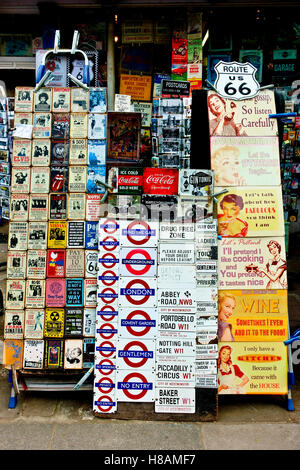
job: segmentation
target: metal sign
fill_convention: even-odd
[[[119,289],[120,294],[119,297],[119,307],[135,307],[139,306],[144,307],[156,307],[157,287],[157,282],[156,278],[147,278],[147,280],[140,278],[136,278],[132,279],[127,277],[122,277],[124,278],[120,278]]]
[[[120,275],[132,277],[155,277],[157,274],[157,248],[122,248],[120,252]]]
[[[174,338],[167,338],[159,336],[156,341],[156,354],[158,362],[160,356],[167,357],[165,356],[178,357],[190,357],[195,358],[195,338],[184,339]]]
[[[218,357],[218,344],[214,344],[198,345],[197,343],[196,348],[196,360],[209,359],[217,359]]]
[[[155,396],[155,413],[195,413],[195,388],[160,388],[156,387]]]
[[[195,276],[196,274],[195,267],[191,265],[183,265],[179,266],[173,265],[164,265],[160,264],[158,267],[158,285],[162,288],[171,288],[179,286],[182,288],[190,288],[192,289],[196,287],[196,281]]]
[[[179,169],[179,195],[187,195],[207,198],[213,194],[213,171],[209,170],[191,169]]]
[[[100,320],[104,322],[109,322],[113,323],[118,321],[117,316],[119,312],[117,306],[106,305],[100,306],[98,305],[97,311],[96,313],[98,322],[98,324]]]
[[[216,274],[218,271],[218,261],[216,260],[206,260],[204,259],[200,261],[196,261],[196,266],[195,264],[196,272],[196,277],[203,274],[207,274],[209,273]]]
[[[244,100],[256,96],[260,90],[260,86],[255,77],[256,70],[258,69],[248,62],[244,63],[239,63],[235,61],[231,62],[226,62],[220,61],[215,65],[214,69],[217,75],[214,87],[219,95],[225,98],[236,100]]]
[[[159,313],[158,322],[158,330],[166,330],[184,332],[196,332],[196,314],[176,313]]]
[[[126,221],[120,221],[120,241],[122,246],[147,247],[156,247],[158,243],[159,226],[158,222],[149,221],[147,222],[140,220],[135,220],[130,222]]]
[[[158,356],[156,364],[156,387],[195,387],[195,357],[170,357]]]
[[[159,249],[159,263],[172,264],[195,264],[195,250],[194,243],[167,243],[161,242]]]
[[[155,368],[155,340],[125,339],[118,339],[117,346],[117,360],[116,358],[117,369],[142,370],[150,370]]]
[[[116,357],[116,341],[106,340],[104,340],[100,339],[102,340],[97,340],[95,349],[97,356],[106,358],[115,359]]]
[[[191,223],[174,224],[172,223],[160,223],[160,240],[194,240],[195,236],[195,225]]]
[[[158,307],[161,312],[173,312],[196,313],[196,304],[197,294],[199,295],[195,289],[188,289],[190,288],[183,289],[174,287],[172,288],[158,288],[157,299]]]
[[[155,386],[155,374],[153,371],[147,370],[141,372],[135,371],[122,370],[118,370],[116,374],[116,384],[117,386],[116,391],[117,401],[124,402],[154,402]]]
[[[178,195],[178,169],[162,168],[145,168],[144,171],[143,189],[145,194],[170,195]]]
[[[155,338],[157,333],[157,314],[156,309],[150,308],[145,309],[141,308],[133,308],[129,309],[120,309],[119,316],[119,324],[118,328],[119,332],[119,337],[122,338],[151,339]]]

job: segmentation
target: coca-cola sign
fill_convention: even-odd
[[[145,194],[173,195],[178,195],[178,170],[174,169],[150,168],[144,168],[144,174],[143,189]]]
[[[124,194],[141,194],[142,190],[143,178],[143,168],[123,168],[111,167],[109,174],[109,179],[108,183],[111,187],[113,193]]]

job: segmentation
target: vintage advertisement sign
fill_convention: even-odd
[[[101,207],[100,201],[103,195],[99,194],[87,194],[86,197],[86,220],[89,221],[99,221],[99,220],[101,212],[100,206]]]
[[[44,336],[47,337],[62,338],[64,335],[64,324],[65,312],[63,308],[46,308],[45,313],[45,317]]]
[[[77,113],[88,112],[89,98],[89,92],[79,87],[72,87],[71,90],[71,112],[73,113]]]
[[[44,194],[49,192],[50,173],[50,169],[47,167],[32,167],[31,172],[31,178],[30,191],[31,193],[35,193]]]
[[[122,25],[122,43],[127,44],[134,44],[153,43],[153,24],[151,20],[146,21],[144,20],[126,20]]]
[[[155,392],[155,413],[195,413],[195,406],[196,401],[195,390],[194,388],[162,388],[156,387]]]
[[[172,288],[175,286],[179,286],[182,288],[190,288],[192,289],[196,287],[196,275],[195,266],[191,265],[168,265],[158,264],[158,285],[162,288]]]
[[[86,207],[86,195],[83,193],[70,193],[68,196],[68,206],[67,204],[68,210],[68,219],[85,219]]]
[[[34,106],[33,108],[34,112],[51,112],[52,100],[52,89],[50,88],[41,88],[41,89],[35,92],[34,95]]]
[[[97,303],[97,279],[92,278],[90,279],[85,279],[84,284],[84,305],[87,307],[96,307]]]
[[[124,276],[135,277],[155,277],[157,273],[157,248],[121,248],[120,253],[120,275]]]
[[[50,113],[34,113],[33,118],[33,139],[47,139],[51,138],[52,122],[52,114]]]
[[[33,87],[16,87],[15,92],[15,106],[14,108],[15,112],[32,112],[33,110]]]
[[[195,264],[195,248],[194,243],[190,242],[186,243],[177,243],[161,242],[159,248],[159,263],[164,264],[176,264],[174,265],[183,264]]]
[[[143,182],[143,168],[122,168],[112,167],[109,171],[108,180],[108,184],[113,188],[112,191],[113,193],[124,194],[141,194],[142,190]]]
[[[241,136],[245,137],[250,136],[261,136],[268,137],[277,135],[277,123],[276,119],[270,119],[268,114],[276,114],[274,92],[270,90],[262,90],[253,98],[242,101],[234,101],[221,97],[213,91],[208,92],[209,125],[210,131],[210,136]]]
[[[272,290],[283,289],[287,289],[287,266],[284,237],[265,237],[263,238],[229,239],[223,238],[219,243],[219,259],[218,263],[219,289],[267,289]]]
[[[10,220],[13,221],[27,221],[28,219],[29,199],[29,195],[27,194],[11,194],[10,199]]]
[[[25,309],[25,328],[24,337],[27,339],[43,339],[44,331],[44,325],[45,311],[42,309]]]
[[[218,234],[224,237],[253,237],[276,236],[284,236],[284,225],[283,212],[282,191],[280,186],[265,188],[259,187],[237,188],[229,187],[227,193],[218,197]],[[219,192],[226,188],[220,187],[216,187],[216,192]]]
[[[71,307],[83,307],[84,301],[84,280],[82,279],[66,279],[66,306]]]
[[[130,95],[132,100],[141,101],[145,101],[149,102],[151,100],[152,76],[147,76],[120,74],[120,94]]]
[[[71,113],[70,118],[70,135],[71,139],[86,139],[88,134],[88,115],[85,113]]]
[[[4,338],[7,339],[23,339],[24,327],[24,311],[22,310],[6,310],[5,316],[4,333]]]
[[[156,387],[173,387],[180,388],[191,387],[195,387],[195,357],[187,357],[183,356],[179,357],[162,356],[158,356],[156,364]]]
[[[85,139],[70,139],[70,148],[69,161],[71,165],[86,165],[87,163],[87,157],[88,153],[87,146],[87,140]]]
[[[263,394],[274,395],[287,394],[287,349],[283,342],[265,342],[261,343],[257,342],[248,343],[238,342],[229,342],[220,344],[219,353],[218,384],[218,394]]]
[[[15,310],[13,309],[23,310],[24,308],[25,296],[25,281],[23,280],[7,280],[6,287],[6,300],[5,305],[7,310]]]
[[[156,338],[157,332],[157,314],[156,309],[150,308],[145,309],[137,307],[134,307],[126,309],[120,309],[118,319],[119,323],[118,328],[118,332],[119,338],[143,339],[152,339]]]
[[[85,246],[85,222],[83,221],[68,221],[68,228],[67,233],[68,231],[67,240],[67,247],[70,248],[84,248]]]
[[[48,194],[31,194],[30,196],[29,211],[29,220],[32,221],[47,221],[48,219],[48,198],[49,198]]]
[[[178,195],[186,195],[190,196],[203,197],[207,198],[213,194],[213,171],[209,170],[201,170],[183,169],[179,169],[179,178]]]
[[[25,304],[26,308],[44,308],[45,304],[45,280],[39,280],[31,279],[26,281],[26,295]]]
[[[5,368],[10,369],[11,369],[11,365],[14,365],[16,369],[22,369],[23,363],[23,350],[24,342],[21,340],[4,340],[3,345],[3,364]]]
[[[117,369],[138,370],[138,371],[145,370],[154,370],[155,366],[155,341],[151,340],[139,339],[123,339],[119,338],[117,342],[117,348],[116,365]]]
[[[143,186],[143,190],[145,194],[173,195],[177,195],[178,191],[178,170],[173,169],[151,168],[145,168],[144,171]]]
[[[53,339],[51,340],[46,340],[45,343],[45,348],[44,367],[49,369],[53,369],[62,368],[63,364],[63,359],[64,341],[62,340],[57,339]]]
[[[154,371],[148,370],[138,371],[128,370],[117,370],[116,375],[116,393],[117,401],[126,402],[153,402],[155,398],[155,375]]]
[[[26,251],[8,251],[7,256],[7,279],[25,279],[26,275],[26,265],[27,267],[26,259],[27,259],[26,255]]]
[[[158,222],[149,221],[147,222],[140,220],[130,221],[126,221],[120,220],[120,243],[122,246],[143,247],[156,247],[158,243],[159,226]]]
[[[279,147],[277,137],[239,137],[239,139],[227,137],[212,137],[210,141],[211,149],[211,166],[214,171],[215,181],[215,186],[276,186],[281,184],[279,157]]]
[[[95,221],[87,221],[85,224],[85,248],[88,249],[98,249],[98,226],[99,222]]]
[[[53,192],[61,192],[65,193],[68,192],[69,169],[68,167],[58,166],[51,166],[50,177],[50,191]]]
[[[50,278],[46,279],[46,307],[61,307],[61,308],[65,306],[65,280],[63,279]]]
[[[102,138],[98,138],[92,139],[89,138],[88,142],[87,161],[88,165],[93,166],[105,165],[106,161],[106,152],[107,148],[106,139]]]
[[[95,335],[96,321],[96,309],[94,308],[85,308],[84,311],[84,324],[83,335],[87,337],[94,337]]]
[[[52,118],[52,139],[56,139],[55,141],[57,148],[53,153],[53,159],[63,159],[63,155],[65,155],[65,160],[68,161],[68,144],[67,140],[69,139],[70,133],[70,115],[66,113],[53,113]],[[62,146],[58,146],[59,142],[61,142]]]
[[[31,133],[31,127],[33,123],[33,114],[28,112],[16,112],[14,115],[14,126],[16,129],[16,135],[20,134],[24,137],[29,132]],[[6,126],[2,125],[3,132],[1,133],[1,137],[7,137],[7,133]],[[26,126],[31,126],[28,128],[23,129],[24,124]]]
[[[81,339],[66,339],[65,342],[64,364],[64,368],[67,369],[82,369],[83,363],[83,340]]]
[[[63,193],[51,193],[49,196],[49,219],[52,220],[63,220],[67,219],[67,194]]]
[[[70,88],[65,88],[61,87],[57,88],[55,87],[53,88],[52,99],[52,112],[69,113],[70,111]]]
[[[28,225],[28,223],[26,222],[10,222],[9,226],[8,245],[8,249],[11,250],[27,250]]]
[[[157,283],[156,278],[149,278],[145,279],[141,278],[134,278],[124,277],[120,278],[119,285],[119,307],[131,307],[135,306],[150,307],[156,307],[157,287]]]
[[[15,138],[13,141],[12,165],[20,167],[25,166],[30,166],[31,162],[31,140],[19,139]]]
[[[23,366],[24,369],[42,369],[44,360],[44,340],[36,340],[28,339],[24,341]]]
[[[44,279],[46,276],[46,250],[28,250],[27,255],[27,278],[32,279]]]
[[[52,138],[51,145],[51,165],[57,165],[68,166],[69,162],[69,142],[67,141],[54,140],[53,136]]]
[[[87,173],[86,166],[70,166],[69,169],[69,191],[72,192],[86,192],[86,187]]]
[[[218,306],[219,311],[218,320],[218,340],[221,341],[279,341],[284,342],[288,337],[287,290],[250,290],[219,290],[219,297]]]
[[[29,167],[12,167],[11,174],[11,191],[16,194],[18,193],[20,194],[29,193],[30,191],[30,177],[31,173]]]
[[[34,139],[32,142],[32,154],[31,161],[33,166],[49,166],[50,162],[51,145],[51,141],[48,139]]]
[[[66,277],[71,277],[69,278],[78,277],[84,277],[85,271],[85,255],[84,250],[80,249],[67,249],[66,252]]]
[[[50,249],[52,250],[47,250],[47,259],[46,276],[49,277],[58,277],[63,278],[65,277],[66,261],[66,250],[58,249]]]
[[[64,336],[67,337],[82,336],[83,334],[83,309],[78,307],[76,308],[66,308],[65,313],[65,331]]]
[[[190,96],[190,84],[188,81],[174,80],[167,80],[163,79],[162,82],[162,86],[161,95],[167,97],[177,97],[179,96],[184,97]]]
[[[85,250],[85,277],[88,278],[95,278],[97,277],[98,265],[98,253],[94,250]]]
[[[58,248],[56,249],[62,248],[62,249],[67,247],[67,222],[54,222],[50,221],[48,224],[48,248],[53,248],[51,249]]]

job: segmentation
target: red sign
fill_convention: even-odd
[[[145,194],[170,195],[178,195],[178,169],[160,168],[145,168],[144,173],[143,190]]]
[[[54,249],[52,250],[47,250],[47,261],[46,276],[49,277],[65,277],[66,259],[66,250],[58,249]]]

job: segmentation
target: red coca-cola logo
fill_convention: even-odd
[[[124,176],[120,176],[118,180],[119,185],[137,185],[141,184],[141,177],[139,176],[132,176],[128,177]]]
[[[159,184],[168,185],[172,185],[174,182],[175,178],[176,177],[167,175],[159,176],[151,175],[146,178],[146,182],[149,183]]]
[[[178,170],[173,169],[145,168],[144,171],[144,194],[158,194],[162,195],[166,194],[171,195],[178,195]]]

